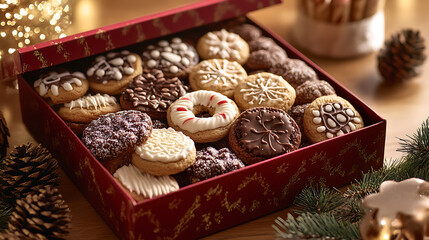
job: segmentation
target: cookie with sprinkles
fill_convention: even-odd
[[[189,77],[189,81],[190,85],[193,90],[210,90],[218,92],[230,98],[233,98],[235,89],[247,76],[247,74],[243,67],[237,62],[233,61],[229,61],[224,59],[209,59],[201,62],[193,68],[191,72]]]
[[[146,113],[153,119],[165,119],[168,107],[177,99],[186,94],[188,88],[183,83],[183,82],[176,77],[166,78],[162,71],[156,69],[146,73],[146,72],[134,78],[122,94],[120,98],[120,102],[123,109],[134,110],[138,110]]]
[[[160,70],[164,73],[165,77],[171,78],[172,77],[177,77],[181,79],[187,78],[192,67],[198,63],[199,59],[198,54],[195,48],[191,45],[185,42],[179,37],[175,37],[170,40],[161,40],[154,44],[150,45],[146,47],[142,54],[143,66],[144,71],[150,72],[154,69]]]
[[[304,113],[303,126],[304,124],[304,132],[308,139],[314,143],[346,134],[364,127],[364,122],[360,114],[353,106],[353,105],[346,100],[336,95],[330,95],[326,96],[323,96],[316,99],[308,106]]]
[[[234,99],[238,106],[243,110],[255,107],[273,107],[282,109],[287,111],[291,108],[295,101],[296,95],[295,89],[286,81],[280,76],[266,72],[253,74],[248,76],[242,83],[238,85],[234,92]]]
[[[62,70],[58,71],[53,71],[42,75],[34,82],[33,86],[39,95],[47,99],[50,99],[53,104],[59,104],[68,102],[79,98],[86,94],[88,90],[89,86],[88,81],[83,73],[79,72],[70,72],[66,70]]]
[[[106,93],[112,95],[118,95],[123,91],[134,77],[142,73],[142,61],[138,54],[132,53],[127,50],[124,50],[120,52],[110,52],[104,55],[101,55],[97,57],[89,68],[88,68],[86,73],[88,77],[91,90],[101,93]]]
[[[249,47],[246,41],[239,36],[238,34],[230,32],[224,29],[217,31],[213,31],[209,32],[204,35],[198,40],[197,47],[198,52],[202,59],[226,59],[230,61],[236,61],[241,64],[244,64],[247,60],[249,56]]]

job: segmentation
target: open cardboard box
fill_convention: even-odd
[[[137,52],[148,41],[171,34],[189,34],[214,28],[219,29],[224,24],[221,20],[243,15],[249,11],[276,3],[279,1],[223,0],[199,2],[179,8],[52,41],[39,44],[21,49],[3,62],[3,76],[10,76],[18,73],[21,107],[23,120],[34,138],[47,147],[58,160],[61,166],[97,211],[121,239],[189,239],[198,238],[286,207],[292,203],[295,197],[306,184],[317,183],[339,187],[347,184],[372,168],[380,168],[383,162],[386,128],[386,121],[336,81],[285,41],[269,30],[259,26],[266,36],[271,37],[286,50],[289,57],[301,59],[314,69],[320,78],[329,82],[335,89],[338,95],[350,101],[363,117],[366,127],[348,134],[298,149],[298,150],[257,163],[238,170],[184,187],[175,192],[142,202],[137,202],[123,190],[108,171],[92,155],[79,139],[47,103],[32,89],[33,82],[41,73],[59,65],[73,70],[78,69],[84,72],[93,55],[120,48],[125,48]],[[250,19],[246,19],[248,23],[255,24]]]

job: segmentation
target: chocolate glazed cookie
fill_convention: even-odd
[[[301,141],[301,133],[295,121],[284,111],[280,109],[267,107],[259,107],[246,110],[240,115],[234,123],[229,134],[229,138],[230,146],[236,155],[241,159],[248,164],[254,163],[286,153],[298,149]]]
[[[153,119],[165,119],[168,107],[177,99],[186,94],[187,87],[176,77],[170,78],[165,78],[163,72],[159,70],[153,70],[149,73],[144,73],[134,78],[127,88],[122,94],[120,98],[120,102],[123,109],[132,110],[138,110],[146,113]]]

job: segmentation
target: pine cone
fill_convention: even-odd
[[[408,29],[406,29],[393,36],[390,40],[385,42],[385,47],[379,51],[378,58],[378,68],[385,81],[394,83],[403,82],[412,78],[420,74],[421,69],[419,68],[425,60],[426,56],[424,53],[425,45],[424,40],[420,35],[419,31],[415,31]]]
[[[64,239],[63,237],[69,232],[71,221],[71,217],[70,210],[59,193],[57,188],[50,186],[46,186],[34,194],[29,194],[24,198],[17,200],[15,210],[12,214],[9,223],[9,231],[18,235],[22,234],[28,239],[47,240]]]
[[[31,144],[17,146],[4,161],[4,167],[0,171],[0,189],[4,199],[11,201],[21,198],[28,194],[34,194],[39,189],[46,185],[58,186],[58,176],[57,172],[58,164],[56,160],[52,158],[51,154],[44,148],[40,145],[36,146],[32,146]]]
[[[22,240],[27,238],[22,234],[20,233],[14,233],[7,230],[8,231],[2,232],[0,232],[0,240]]]
[[[6,156],[6,152],[8,147],[9,147],[8,138],[10,135],[9,130],[7,127],[6,121],[1,111],[0,112],[0,159],[1,159]]]

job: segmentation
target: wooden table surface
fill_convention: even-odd
[[[308,57],[359,97],[378,113],[387,120],[387,134],[385,156],[386,160],[400,157],[401,153],[397,152],[398,144],[398,138],[404,138],[408,134],[412,134],[429,115],[429,65],[427,60],[423,67],[423,73],[408,83],[398,86],[383,83],[376,67],[376,53],[352,59],[328,59],[314,56],[303,51]],[[74,22],[68,33],[75,33],[160,11],[191,2],[190,0],[147,0],[143,1],[135,0],[120,1],[112,0],[76,0],[73,7],[74,17]],[[98,239],[109,240],[118,239],[115,235],[95,211],[67,176],[62,173],[60,190],[73,215],[71,232],[66,239],[79,239],[94,240]],[[386,30],[386,38],[406,27],[420,30],[423,37],[429,41],[429,28],[427,24],[429,20],[429,0],[388,0],[385,8]],[[18,92],[13,86],[13,82],[0,81],[0,109],[4,114],[11,133],[10,142],[11,146],[18,145],[34,141],[22,123],[19,108]],[[290,41],[290,30],[296,16],[296,0],[285,0],[282,4],[253,12],[249,16],[257,22],[272,29],[285,39]],[[287,209],[285,209],[206,237],[205,239],[274,239],[274,232],[271,225],[277,216],[285,217]]]

